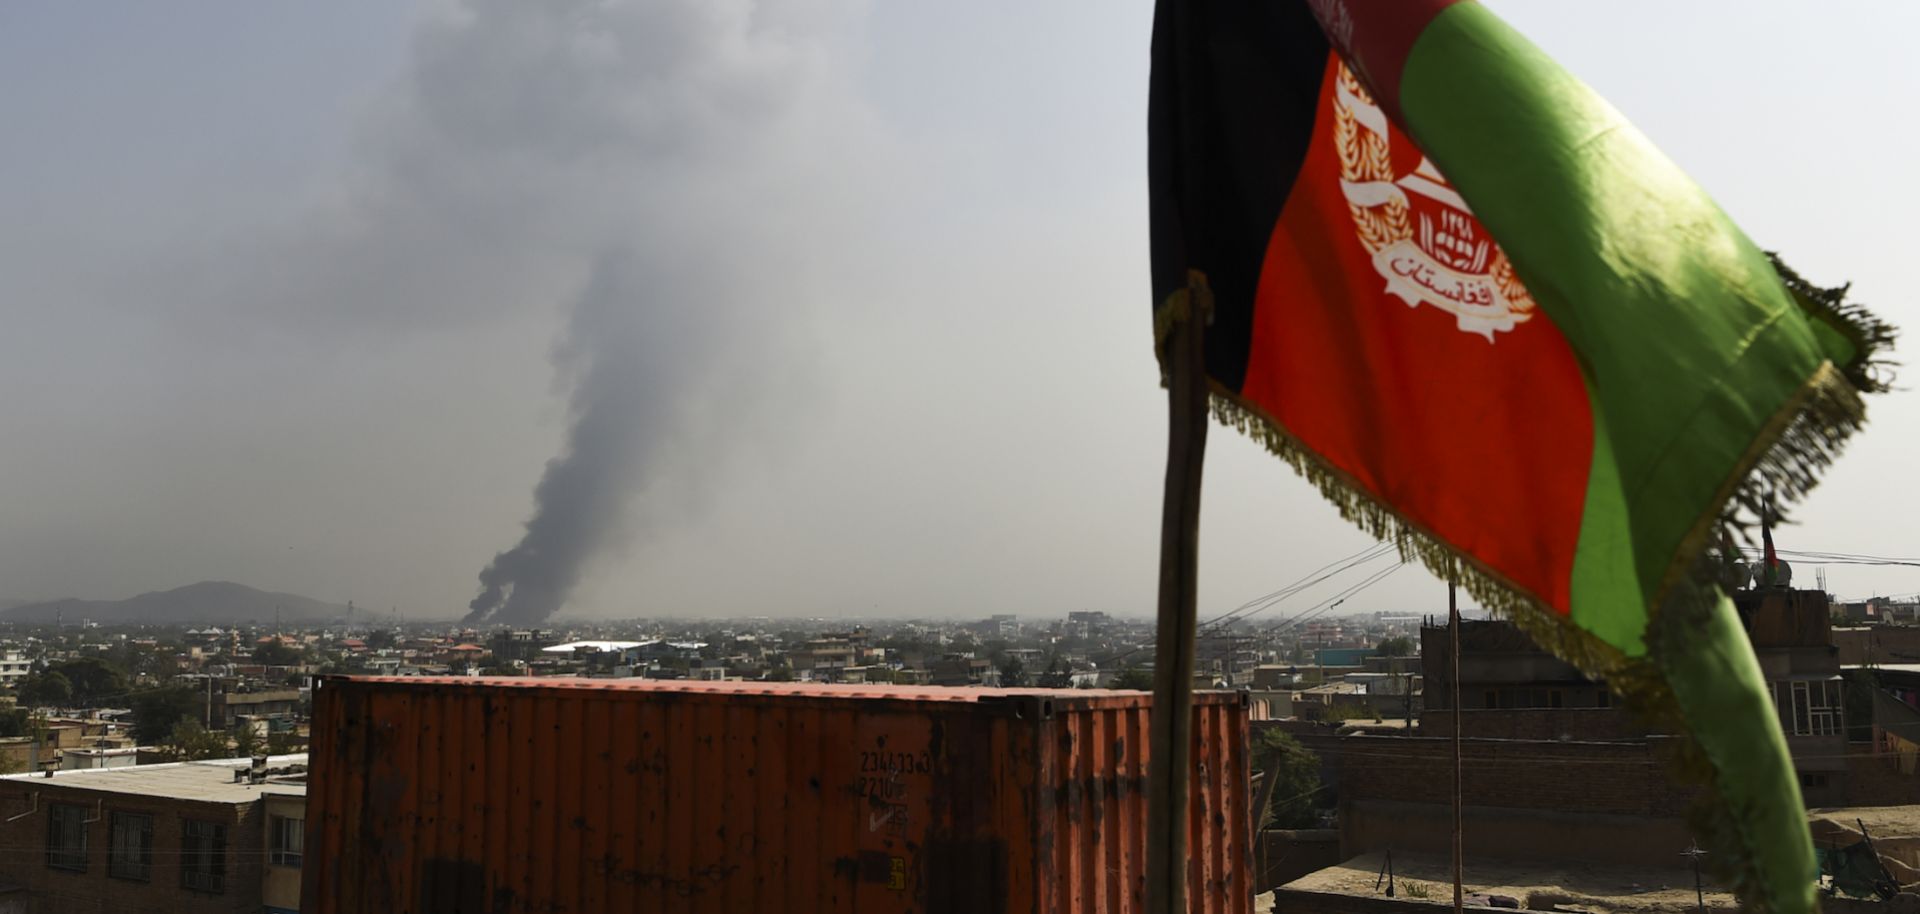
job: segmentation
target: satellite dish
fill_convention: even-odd
[[[1790,564],[1783,560],[1776,560],[1776,566],[1775,585],[1785,587],[1791,585],[1792,581],[1792,568]]]
[[[1727,582],[1730,589],[1743,590],[1752,587],[1755,580],[1754,566],[1746,562],[1740,561],[1731,564],[1731,580]]]

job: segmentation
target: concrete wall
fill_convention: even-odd
[[[1832,643],[1828,596],[1824,592],[1813,590],[1793,590],[1782,588],[1759,588],[1735,593],[1734,598],[1736,608],[1746,625],[1751,643],[1758,652],[1778,648],[1815,647],[1824,650]]]
[[[1698,791],[1677,784],[1669,772],[1672,740],[1656,737],[1646,741],[1625,743],[1464,739],[1464,798],[1467,805],[1657,817],[1680,816]],[[1333,756],[1341,799],[1445,804],[1450,800],[1452,763],[1450,740],[1433,737],[1351,736],[1329,741],[1318,739],[1309,747]]]
[[[1260,868],[1255,883],[1255,892],[1266,892],[1313,872],[1336,865],[1346,858],[1340,854],[1340,834],[1334,829],[1309,829],[1298,830],[1268,829],[1260,835],[1256,843],[1256,855]]]
[[[1616,741],[1647,736],[1645,728],[1640,726],[1622,709],[1583,708],[1531,709],[1478,709],[1470,707],[1462,714],[1462,733],[1465,738],[1520,740],[1558,740],[1567,738],[1578,741]],[[1428,736],[1451,736],[1452,711],[1428,708],[1420,714],[1420,732]]]
[[[0,739],[0,772],[24,772],[30,769],[34,755],[34,740],[30,737],[9,737]],[[50,760],[55,754],[50,747],[41,746],[39,757],[42,761]]]
[[[1920,770],[1913,774],[1901,773],[1899,766],[1899,757],[1896,753],[1877,752],[1856,743],[1846,762],[1848,768],[1844,782],[1845,796],[1843,802],[1827,805],[1865,806],[1920,805]]]
[[[1683,818],[1673,817],[1633,816],[1480,806],[1469,806],[1463,810],[1463,845],[1468,859],[1563,861],[1572,859],[1601,864],[1668,866],[1694,839]],[[1447,856],[1451,853],[1452,809],[1446,804],[1353,800],[1342,803],[1340,818],[1340,859],[1390,849],[1399,852]]]
[[[1392,898],[1292,890],[1281,888],[1274,893],[1273,914],[1428,914],[1452,910],[1450,887],[1433,893],[1433,897],[1425,900],[1404,897]],[[1511,909],[1483,907],[1467,905],[1465,911],[1511,913]],[[1849,914],[1868,914],[1860,909],[1825,906],[1827,914],[1842,910]],[[1709,906],[1708,911],[1732,913],[1734,909],[1729,907]]]
[[[1900,664],[1920,662],[1920,627],[1871,627],[1832,628],[1832,641],[1838,652],[1837,661],[1844,665],[1879,664]]]

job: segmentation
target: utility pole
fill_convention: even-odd
[[[1462,710],[1460,706],[1460,637],[1461,619],[1457,604],[1456,586],[1449,581],[1448,600],[1450,627],[1451,680],[1453,780],[1453,814],[1452,859],[1455,914],[1463,914],[1464,907],[1463,898],[1463,770],[1461,744],[1462,724]]]
[[[1413,675],[1409,668],[1404,674],[1402,697],[1403,699],[1404,719],[1403,736],[1412,736],[1413,713],[1411,702],[1412,697],[1411,686]]]
[[[1704,895],[1700,866],[1701,860],[1706,856],[1706,852],[1698,846],[1697,841],[1690,842],[1690,847],[1681,852],[1683,856],[1688,858],[1692,866],[1696,884],[1696,891],[1697,907],[1701,914],[1705,914]]]

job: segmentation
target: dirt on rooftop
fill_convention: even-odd
[[[1580,911],[1595,914],[1676,914],[1698,911],[1692,870],[1686,859],[1676,858],[1672,867],[1629,867],[1550,861],[1511,861],[1477,860],[1469,857],[1463,870],[1466,892],[1513,897],[1522,909],[1541,911]],[[1384,854],[1366,854],[1289,882],[1282,890],[1384,898]],[[1450,907],[1452,898],[1451,862],[1444,856],[1394,854],[1392,862],[1396,881],[1396,900]],[[1732,894],[1717,890],[1708,881],[1703,898],[1709,911],[1737,911],[1740,905]],[[1274,911],[1271,893],[1263,893],[1256,906],[1258,912]],[[1290,910],[1285,903],[1278,910]]]

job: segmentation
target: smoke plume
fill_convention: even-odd
[[[484,567],[468,623],[534,624],[563,607],[593,560],[631,528],[657,522],[657,505],[694,499],[737,443],[735,431],[766,418],[765,392],[792,383],[807,325],[807,288],[832,235],[832,188],[845,176],[857,121],[835,68],[847,11],[816,3],[674,0],[527,4],[518,0],[471,0],[460,18],[423,40],[420,78],[430,113],[477,143],[497,144],[516,159],[532,217],[581,250],[583,268],[554,361],[569,392],[569,426],[561,452],[546,464],[522,538]]]

